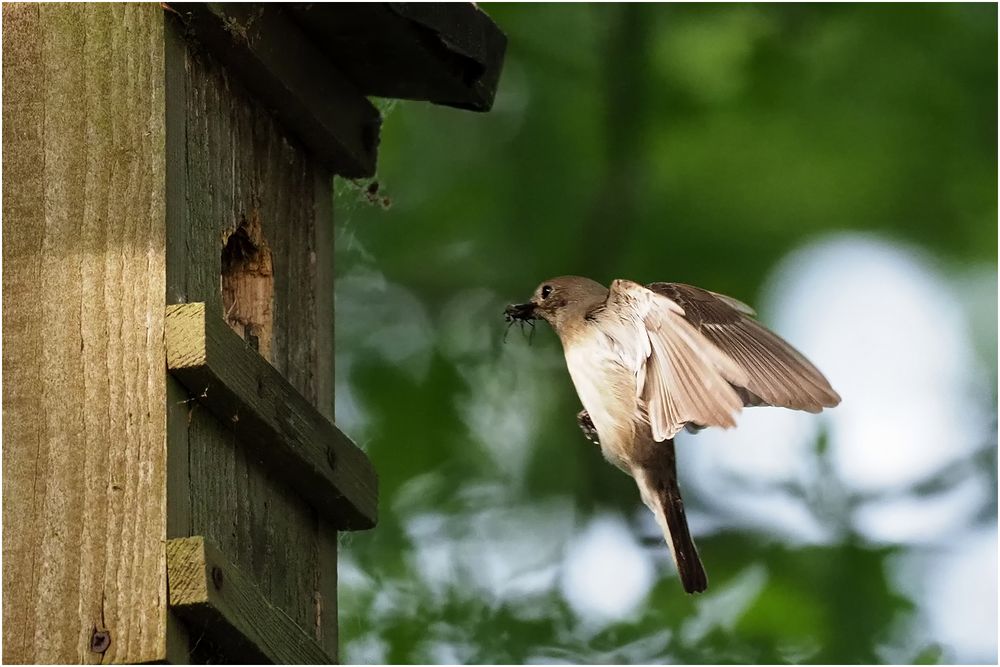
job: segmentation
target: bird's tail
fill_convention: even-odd
[[[674,446],[672,439],[658,444],[658,448],[662,448],[662,454],[654,464],[635,468],[634,475],[644,502],[653,512],[664,534],[665,539],[675,563],[684,589],[689,594],[702,592],[707,589],[707,576],[690,533],[677,480]]]

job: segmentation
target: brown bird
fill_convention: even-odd
[[[585,410],[577,417],[588,438],[596,434],[604,457],[636,480],[643,501],[653,513],[663,532],[686,593],[698,593],[707,589],[707,576],[689,531],[677,479],[673,438],[682,429],[695,430],[710,426],[735,427],[735,415],[745,406],[770,405],[817,413],[841,401],[824,376],[798,351],[754,319],[754,310],[736,299],[681,283],[654,283],[644,286],[628,280],[614,280],[610,289],[585,277],[563,276],[541,283],[528,303],[509,305],[504,313],[509,321],[547,320],[562,342],[569,373]]]

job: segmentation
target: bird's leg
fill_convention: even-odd
[[[577,421],[580,428],[586,438],[590,441],[599,445],[598,433],[593,423],[587,410],[581,410],[577,415]]]

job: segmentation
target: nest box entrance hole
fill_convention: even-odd
[[[230,326],[265,358],[270,360],[273,314],[274,278],[271,250],[264,236],[258,211],[254,209],[247,215],[243,215],[238,225],[225,236],[221,257],[221,281],[224,318]]]

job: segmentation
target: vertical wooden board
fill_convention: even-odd
[[[164,124],[162,12],[156,5],[55,5],[4,5],[4,261],[4,602],[4,659],[9,662],[137,662],[162,659],[165,639],[165,375],[162,354],[164,275]],[[93,630],[108,630],[111,640],[103,654],[90,650]]]
[[[321,413],[334,421],[334,389],[335,383],[334,352],[334,239],[333,174],[319,167],[314,173],[314,205],[315,249],[309,260],[315,265],[315,322],[316,376],[315,380],[316,404]],[[337,531],[332,527],[319,519],[318,567],[317,578],[317,638],[327,651],[339,660],[337,541]]]
[[[167,234],[166,245],[167,259],[166,288],[168,304],[186,302],[187,260],[189,250],[187,246],[188,208],[186,197],[186,75],[186,46],[183,36],[183,25],[178,17],[168,13],[164,22],[164,37],[166,168],[165,209]],[[167,378],[167,504],[167,539],[191,535],[187,429],[189,415],[194,405],[183,386],[172,377]],[[175,647],[168,646],[172,653]]]
[[[268,164],[260,175],[260,182],[266,184],[286,181],[288,190],[274,192],[260,204],[266,209],[267,218],[278,223],[271,227],[275,255],[287,260],[278,264],[275,271],[275,324],[285,333],[276,343],[272,362],[296,388],[315,403],[316,346],[315,297],[314,291],[316,282],[315,263],[313,167],[311,163],[289,164],[283,160]]]
[[[34,387],[41,372],[42,338],[39,333],[37,301],[41,276],[39,261],[45,224],[42,138],[44,123],[43,91],[38,83],[43,68],[39,21],[39,5],[3,4],[3,184],[3,337],[3,508],[3,648],[5,661],[30,662],[33,651],[33,594],[40,534],[36,520],[40,496],[44,491],[36,472],[43,457],[42,393]]]
[[[317,168],[314,179],[315,207],[315,252],[311,259],[316,267],[315,295],[316,309],[316,326],[315,343],[317,352],[316,385],[317,407],[323,415],[335,422],[335,402],[334,398],[335,376],[334,333],[335,273],[334,258],[335,222],[334,217],[333,174],[326,170]]]
[[[223,316],[220,281],[222,249],[227,236],[245,216],[258,215],[273,257],[275,287],[270,361],[310,400],[316,401],[315,376],[317,365],[313,264],[309,258],[314,245],[313,163],[276,123],[210,56],[190,45],[186,61],[186,191],[187,223],[183,232],[185,253],[175,255],[182,264],[168,267],[170,275],[183,275],[185,301],[204,301]],[[320,562],[318,519],[307,503],[249,455],[226,428],[204,410],[193,407],[187,431],[191,534],[204,535],[243,571],[252,576],[266,596],[308,632],[317,625],[317,607],[315,602]]]
[[[337,589],[338,583],[338,546],[337,542],[338,534],[335,528],[318,517],[319,540],[318,545],[318,566],[316,574],[315,593],[316,613],[315,638],[334,659],[339,662],[339,606]]]

